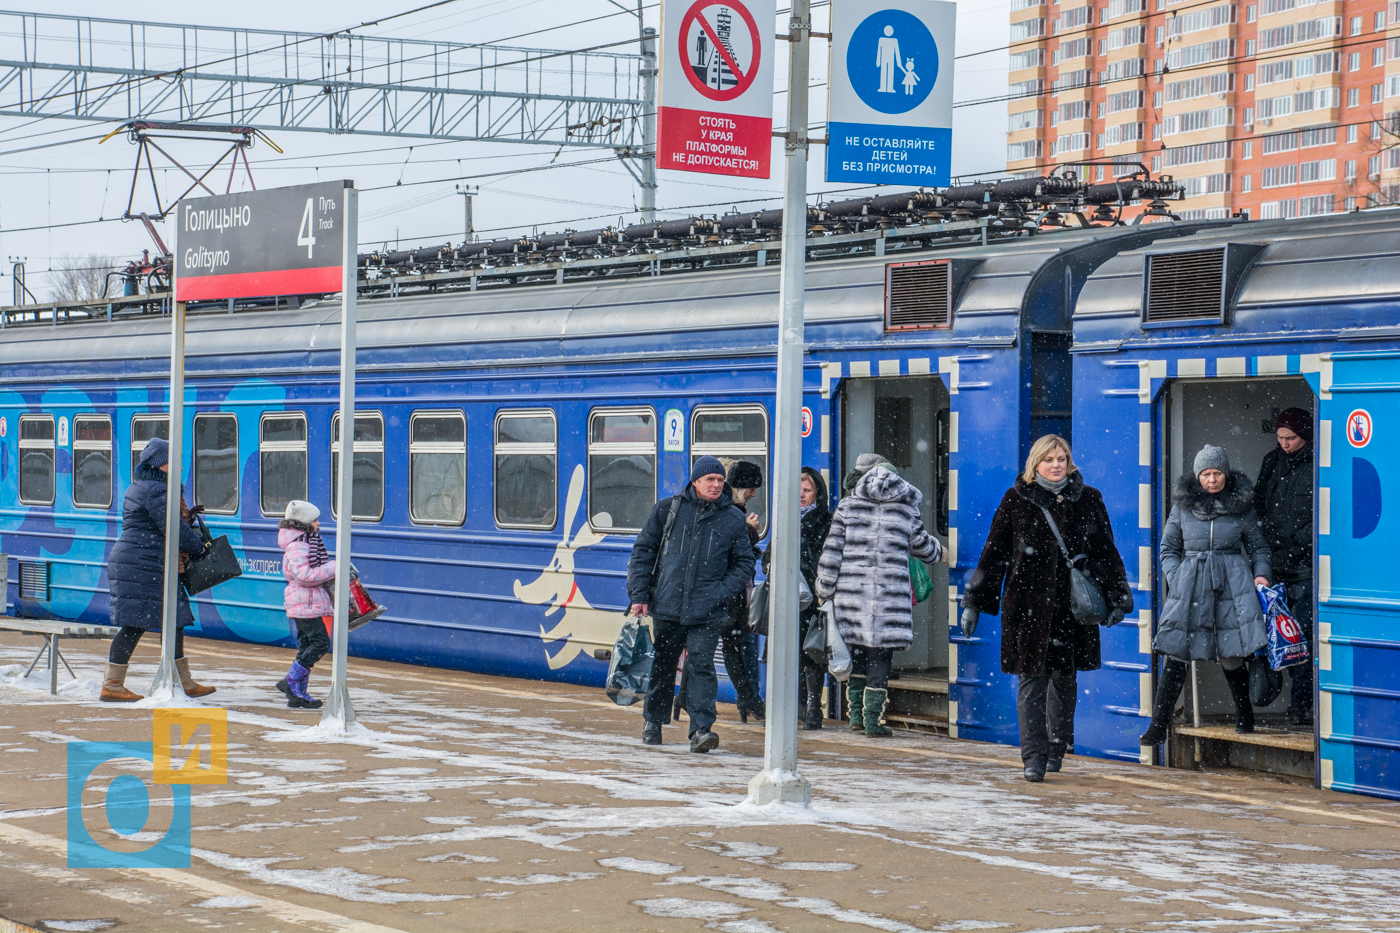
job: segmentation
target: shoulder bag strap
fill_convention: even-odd
[[[671,501],[671,506],[664,524],[662,532],[658,542],[651,577],[654,585],[661,557],[676,519],[680,504],[680,496],[672,496]]]
[[[1040,507],[1047,521],[1068,566],[1073,567],[1074,563],[1054,519],[1046,508]]]

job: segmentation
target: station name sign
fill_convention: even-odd
[[[353,187],[353,182],[345,180],[186,200],[177,203],[174,260],[175,301],[193,301],[298,295],[341,291],[344,245],[343,216],[345,189]]]

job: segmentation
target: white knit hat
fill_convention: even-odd
[[[319,519],[320,511],[316,506],[309,502],[301,500],[290,500],[285,510],[284,519],[296,521],[306,525],[310,525]]]

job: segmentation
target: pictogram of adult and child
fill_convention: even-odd
[[[920,80],[915,71],[915,62],[913,58],[904,59],[900,52],[898,39],[894,34],[893,25],[886,25],[883,30],[883,36],[877,41],[876,64],[880,72],[880,93],[897,93],[895,86],[895,69],[901,71],[904,76],[901,82],[905,95],[913,95]]]

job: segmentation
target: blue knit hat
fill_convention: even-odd
[[[700,458],[695,462],[689,481],[693,483],[702,477],[714,474],[724,477],[726,473],[725,468],[717,458],[707,455]]]
[[[167,440],[157,437],[150,440],[143,449],[140,458],[139,464],[155,469],[167,464],[169,457],[169,446]]]

